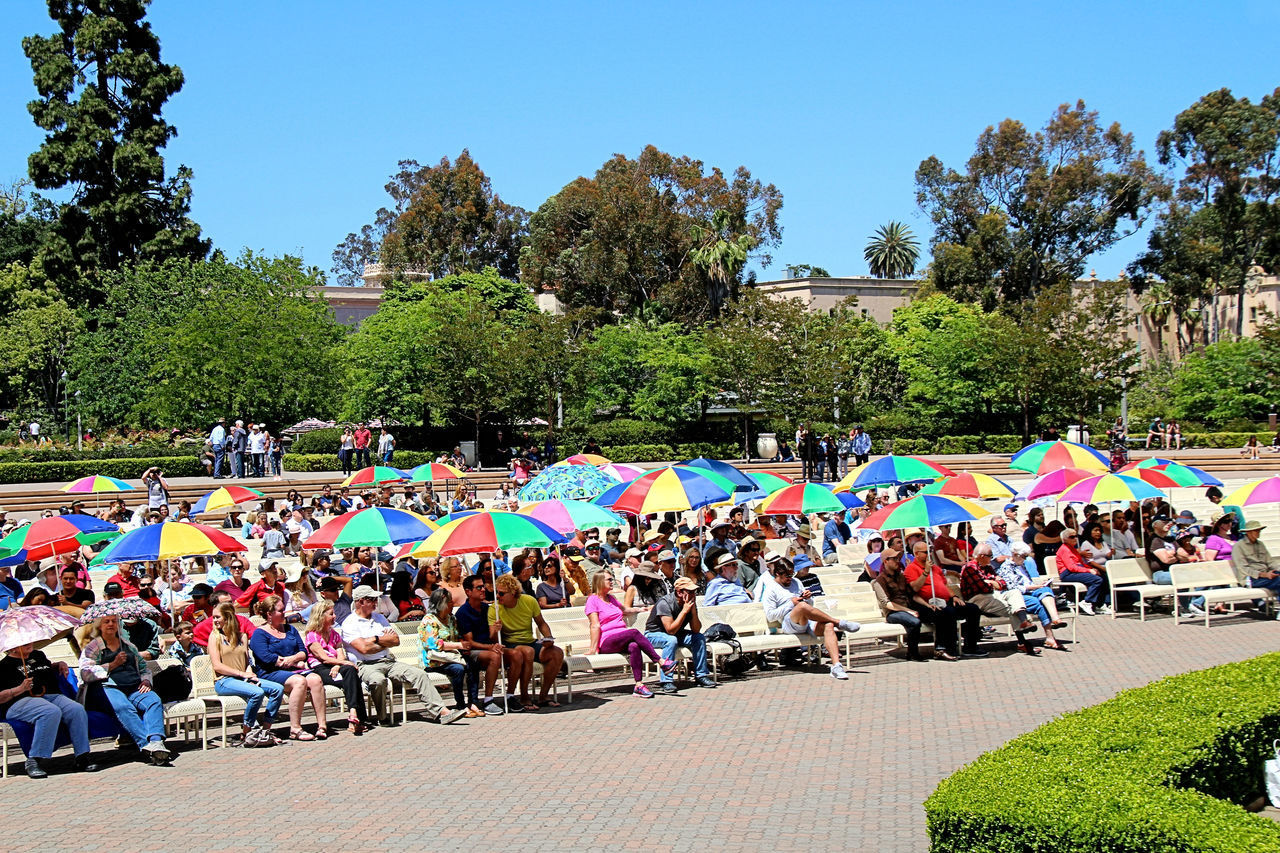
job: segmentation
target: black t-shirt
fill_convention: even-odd
[[[84,607],[95,602],[96,598],[95,594],[90,590],[83,588],[76,588],[69,592],[65,592],[61,594],[62,602],[69,605]]]
[[[27,675],[23,675],[23,662],[15,653],[5,656],[0,662],[0,690],[10,689],[19,685],[29,676],[33,679],[33,688],[31,692],[13,697],[10,701],[0,704],[0,716],[4,715],[13,703],[24,697],[42,693],[51,694],[61,692],[56,670],[45,655],[40,650],[33,650],[26,658]]]
[[[1167,562],[1159,559],[1154,552],[1158,550],[1168,550],[1176,553],[1176,544],[1168,539],[1154,536],[1148,540],[1146,548],[1146,557],[1152,571],[1168,570],[1170,565],[1177,560]]]

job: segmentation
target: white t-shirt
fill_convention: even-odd
[[[250,453],[260,454],[265,452],[266,446],[266,434],[261,431],[250,433],[249,440],[249,445]]]
[[[31,437],[36,438],[39,436],[40,429],[40,425],[37,421],[32,421],[29,426],[29,433]]]
[[[363,655],[351,645],[351,641],[357,639],[371,639],[379,637],[392,627],[385,617],[376,612],[368,619],[363,618],[353,611],[340,625],[339,632],[343,640],[348,656],[357,661],[374,661],[386,659],[391,655],[390,651],[385,649],[374,655]]]

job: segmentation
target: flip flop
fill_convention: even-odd
[[[522,711],[529,712],[538,711],[539,706],[531,702],[526,704],[522,704],[520,707]]]
[[[302,729],[291,730],[289,736],[289,740],[306,741],[312,741],[316,739],[316,737]]]

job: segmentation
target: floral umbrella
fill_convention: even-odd
[[[530,502],[555,499],[566,500],[591,500],[619,482],[591,465],[559,465],[548,468],[533,478],[518,491],[517,498],[522,502]]]
[[[132,597],[128,598],[102,600],[89,605],[79,620],[80,624],[88,624],[105,616],[117,616],[122,619],[145,618],[154,620],[158,619],[160,615],[156,608],[140,598]]]
[[[0,650],[5,652],[29,643],[38,648],[67,636],[80,623],[78,619],[56,608],[40,605],[24,607],[16,607],[0,612]]]

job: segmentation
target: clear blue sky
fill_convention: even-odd
[[[634,156],[648,143],[729,171],[741,164],[784,193],[784,241],[762,278],[781,277],[783,263],[821,264],[836,275],[865,274],[862,248],[876,225],[900,218],[926,238],[929,224],[914,204],[913,172],[931,154],[960,167],[983,128],[1009,116],[1039,128],[1059,103],[1083,98],[1107,122],[1120,121],[1151,157],[1155,136],[1182,109],[1219,86],[1256,99],[1280,84],[1280,64],[1258,34],[1278,31],[1280,5],[1273,2],[1053,3],[580,3],[259,2],[156,0],[149,15],[167,61],[182,67],[187,83],[165,112],[180,133],[165,153],[171,169],[184,162],[195,171],[193,215],[216,245],[233,255],[242,247],[296,254],[328,271],[333,247],[387,201],[383,186],[401,158],[430,164],[468,147],[502,198],[532,210],[578,175],[590,175],[615,151]],[[26,158],[41,139],[24,106],[35,94],[20,38],[54,29],[42,0],[4,0],[0,17],[0,182],[25,176]],[[1092,262],[1101,276],[1114,276],[1144,245],[1135,236]]]

